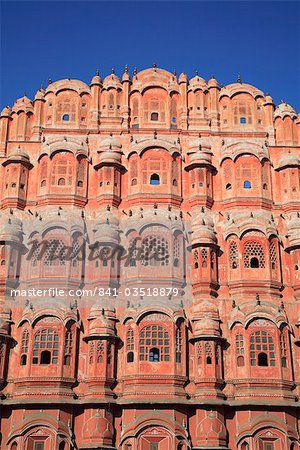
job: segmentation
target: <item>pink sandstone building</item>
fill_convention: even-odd
[[[197,74],[190,80],[184,72],[179,77],[155,66],[129,76],[127,67],[121,79],[113,72],[102,80],[97,72],[89,84],[71,78],[49,83],[46,89],[38,89],[33,101],[25,96],[3,109],[0,119],[1,216],[0,221],[0,318],[1,450],[299,450],[300,399],[300,116],[284,101],[276,107],[270,95],[242,81],[221,87],[214,76],[207,82]]]

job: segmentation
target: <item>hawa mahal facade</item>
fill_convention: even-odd
[[[155,66],[129,76],[127,67],[121,79],[113,72],[102,80],[97,72],[89,84],[73,79],[62,79],[38,90],[33,101],[24,96],[2,111],[0,119],[1,205],[0,245],[0,327],[1,449],[16,450],[222,450],[299,450],[300,332],[300,118],[287,102],[275,105],[270,95],[240,80],[224,87],[213,77],[207,82],[197,74],[190,80],[184,72],[179,77]],[[48,295],[28,294],[32,288],[48,290]],[[76,292],[69,298],[58,295],[58,289]],[[96,293],[100,287],[102,292],[90,299],[87,289]],[[127,249],[126,257],[120,257],[120,249]],[[67,259],[66,247],[73,250]]]

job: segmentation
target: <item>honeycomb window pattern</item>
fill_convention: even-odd
[[[277,260],[276,247],[274,242],[272,241],[271,240],[269,249],[270,253],[270,261],[271,269],[274,270],[276,269]]]
[[[54,239],[50,239],[46,247],[44,261],[44,265],[49,266],[58,266],[56,265],[64,266],[66,262],[66,248],[64,243],[62,240]]]
[[[255,366],[259,365],[259,355],[263,353],[267,355],[268,359],[268,364],[263,364],[266,365],[275,366],[275,349],[273,339],[271,335],[266,331],[257,331],[252,333],[250,337],[250,362],[251,366]]]
[[[252,267],[251,263],[254,257],[258,260],[258,267],[261,268],[265,268],[265,260],[264,253],[262,245],[258,242],[254,241],[250,241],[245,244],[244,251],[244,267],[246,268],[250,268]]]
[[[141,253],[141,264],[144,266],[169,266],[169,243],[164,237],[156,236],[151,235],[151,236],[146,237],[142,240]]]
[[[160,361],[164,361],[166,362],[170,361],[170,345],[169,334],[162,326],[156,325],[151,325],[143,328],[140,334],[139,349],[140,361],[149,361],[149,353],[152,348],[158,348],[160,355]]]
[[[230,249],[229,253],[230,257],[230,267],[231,269],[235,269],[238,268],[239,264],[238,255],[238,248],[237,243],[233,241],[233,242],[230,243]]]
[[[56,364],[58,363],[59,336],[54,330],[50,329],[43,329],[39,331],[35,336],[34,343],[33,358],[32,360],[33,364],[38,364],[42,359],[42,355],[45,350],[50,352],[50,359],[49,363]]]

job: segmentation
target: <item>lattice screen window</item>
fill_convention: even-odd
[[[141,264],[145,266],[169,266],[169,256],[170,258],[169,249],[169,244],[167,240],[163,237],[159,236],[149,236],[142,239],[141,252]]]
[[[71,255],[72,263],[73,266],[77,266],[80,259],[80,245],[77,239],[74,239],[73,243],[72,244],[72,251]]]
[[[33,267],[36,267],[39,259],[40,251],[40,246],[38,241],[34,241],[32,248],[31,257],[31,263]]]
[[[97,363],[101,363],[103,362],[104,352],[104,342],[102,340],[98,340],[97,342],[96,351],[96,359]]]
[[[221,346],[218,344],[216,344],[215,347],[215,359],[216,365],[219,365],[221,361]]]
[[[58,364],[59,344],[59,337],[55,330],[49,329],[42,329],[37,332],[34,339],[34,346],[32,364]]]
[[[176,352],[175,359],[176,357],[176,362],[179,363],[181,362],[181,357],[183,348],[182,347],[183,340],[182,339],[182,332],[181,328],[177,328],[176,331],[176,337],[175,348]]]
[[[237,365],[239,367],[244,366],[244,338],[242,334],[240,333],[239,332],[236,336],[236,347]]]
[[[107,364],[111,364],[112,360],[112,345],[109,343],[107,347]]]
[[[77,164],[77,187],[83,187],[84,185],[85,175],[86,169],[85,171],[86,165],[86,159],[82,157],[83,158],[80,158]]]
[[[199,266],[199,253],[197,249],[194,249],[193,252],[193,265],[196,270]]]
[[[65,245],[63,241],[58,239],[50,239],[47,244],[46,247],[44,259],[44,265],[49,266],[59,266],[57,265],[64,266],[66,263],[66,249]]]
[[[211,342],[206,342],[205,345],[205,352],[206,364],[212,364],[213,351],[213,347]]]
[[[208,251],[206,248],[203,248],[201,251],[202,263],[202,267],[205,268],[207,267]]]
[[[238,247],[236,242],[232,241],[230,244],[230,248],[229,252],[230,256],[230,265],[231,269],[235,269],[239,267],[239,260]]]
[[[69,115],[69,120],[73,122],[76,120],[76,110],[77,102],[75,99],[65,98],[63,99],[57,103],[56,110],[56,121],[61,121],[64,115]]]
[[[64,365],[70,365],[71,361],[72,352],[73,346],[73,333],[71,330],[67,330],[65,336],[65,340],[64,359]]]
[[[170,343],[169,334],[162,326],[156,325],[151,325],[143,328],[140,334],[139,351],[140,357],[140,361],[149,361],[149,357],[151,349],[157,349],[159,352],[159,361],[170,361]]]
[[[95,341],[89,341],[89,364],[93,364],[94,363],[95,351]]]
[[[197,344],[197,359],[198,365],[202,364],[203,358],[202,360],[203,356],[203,344],[200,340]]]
[[[270,255],[270,261],[271,269],[274,270],[276,269],[277,259],[277,257],[276,246],[274,241],[272,241],[271,240],[269,249]]]
[[[158,158],[152,157],[154,158],[149,158],[144,161],[143,160],[142,171],[142,181],[144,185],[146,185],[150,183],[150,181],[151,175],[155,174],[159,175],[160,180],[160,184],[165,185],[167,184],[168,176],[168,169],[166,161],[162,158]]]
[[[250,337],[250,362],[251,366],[275,366],[275,351],[273,339],[269,333],[265,331],[257,331],[252,333]]]
[[[51,184],[57,186],[64,186],[66,185],[71,186],[73,183],[73,164],[71,160],[70,156],[62,155],[60,154],[53,163],[51,179]]]
[[[130,328],[127,330],[126,347],[126,351],[133,351],[134,349],[134,332],[132,328]]]
[[[29,339],[29,334],[28,330],[24,330],[22,334],[21,341],[21,355],[20,364],[22,365],[26,365],[27,363],[27,358]]]
[[[172,125],[176,125],[177,121],[177,102],[176,98],[172,97],[171,100],[171,123]]]
[[[153,119],[152,120],[156,120],[160,122],[164,122],[166,117],[165,116],[165,102],[161,100],[160,100],[156,97],[152,97],[152,98],[145,102],[144,105],[144,121],[147,122],[151,122],[151,117]],[[154,119],[153,118],[155,113],[157,114],[157,119]]]
[[[234,102],[233,112],[234,114],[234,124],[237,125],[241,123],[250,124],[252,124],[253,120],[252,114],[252,109],[249,104],[248,105],[246,101],[242,101],[241,100]],[[241,117],[245,119],[245,121],[240,121]]]
[[[265,260],[264,253],[262,245],[258,242],[254,241],[250,241],[245,244],[244,251],[244,267],[247,268],[264,268],[265,266]]]
[[[250,181],[250,186],[253,190],[258,188],[258,172],[257,165],[252,163],[253,162],[249,159],[247,162],[244,158],[248,159],[247,157],[243,157],[243,162],[238,162],[236,165],[236,179],[238,186],[243,189],[245,186],[249,187],[249,183]]]
[[[178,236],[175,236],[173,242],[173,256],[174,266],[177,267],[179,263],[180,251],[180,242]]]
[[[283,332],[281,332],[280,337],[280,349],[281,363],[282,367],[287,367],[287,349],[286,338]]]

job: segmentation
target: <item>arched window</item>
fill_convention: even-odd
[[[73,346],[73,334],[72,330],[67,330],[65,335],[65,339],[64,358],[64,365],[70,365],[71,361],[72,352]]]
[[[181,363],[181,357],[183,348],[182,345],[182,331],[180,327],[176,328],[176,333],[175,352],[175,358],[177,363]]]
[[[15,442],[11,445],[10,450],[17,450],[17,443]]]
[[[231,190],[232,188],[232,187],[231,183],[227,183],[226,186],[226,190]]]
[[[131,181],[131,186],[133,186],[137,185],[137,179],[135,178],[134,177]]]
[[[140,258],[141,256],[141,264],[144,266],[168,266],[169,264],[170,253],[169,250],[169,243],[164,237],[151,235],[146,237],[142,241]]]
[[[158,121],[159,119],[159,114],[156,112],[152,112],[151,115],[151,121]]]
[[[26,365],[27,363],[28,344],[29,340],[29,334],[28,330],[24,330],[22,334],[21,348],[21,352],[20,365]]]
[[[247,268],[264,268],[265,266],[265,262],[264,253],[262,245],[258,242],[254,241],[250,241],[245,244],[244,251],[244,267]]]
[[[206,248],[204,248],[201,250],[202,262],[202,267],[205,268],[207,267],[208,252]]]
[[[151,348],[149,352],[149,361],[152,362],[159,362],[159,359],[160,353],[158,348],[154,347],[155,348]]]
[[[40,360],[40,364],[42,364],[47,365],[51,363],[51,352],[47,350],[43,350],[41,353]]]
[[[251,189],[251,181],[247,180],[245,180],[244,183],[244,188],[247,189]]]
[[[212,343],[210,342],[206,342],[205,345],[205,353],[206,363],[207,365],[211,365],[212,363],[212,358],[213,352]]]
[[[230,248],[229,252],[230,256],[230,265],[231,269],[235,269],[238,268],[239,264],[238,251],[238,247],[236,242],[232,241],[230,244]]]
[[[126,342],[127,360],[127,362],[133,362],[134,360],[134,352],[133,354],[134,348],[134,332],[132,328],[129,328],[127,331]]]
[[[140,356],[139,357],[140,361],[170,361],[170,341],[169,334],[162,326],[156,325],[150,325],[143,328],[140,334],[139,351]],[[151,359],[150,359],[150,351],[151,353]]]
[[[53,162],[51,174],[51,186],[64,185],[73,185],[74,179],[74,163],[75,165],[74,156],[69,152],[61,152],[54,155]]]
[[[198,261],[199,257],[199,254],[197,249],[194,249],[193,252],[193,261],[194,269],[198,269],[199,265]]]
[[[155,173],[151,175],[150,178],[150,184],[153,185],[159,185],[160,183],[160,178],[158,174]]]
[[[236,336],[236,348],[237,362],[237,366],[239,367],[244,366],[244,339],[242,334],[240,333],[239,332]]]
[[[41,183],[42,184],[39,186],[44,187],[46,186],[46,180],[42,180]]]
[[[275,366],[275,352],[273,339],[271,335],[266,331],[257,331],[252,333],[250,337],[250,362],[251,366]]]
[[[280,335],[280,348],[281,364],[283,368],[286,368],[287,366],[287,348],[285,335],[283,330]]]
[[[249,450],[249,444],[247,442],[243,442],[241,446],[241,450]]]
[[[62,116],[62,120],[66,122],[67,122],[71,119],[70,118],[69,114],[65,114]]]
[[[34,339],[34,346],[32,362],[34,364],[58,364],[59,342],[59,336],[54,330],[50,329],[42,329],[37,332]]]
[[[104,344],[103,340],[99,340],[97,341],[96,352],[96,362],[99,363],[103,363],[104,361]],[[108,351],[107,360],[110,356]]]
[[[271,269],[274,270],[276,269],[277,257],[276,246],[274,241],[271,241],[269,246],[270,262]]]
[[[134,362],[134,353],[132,352],[128,352],[127,355],[127,362],[129,363]]]
[[[61,266],[65,265],[66,261],[66,247],[63,241],[62,240],[54,239],[50,239],[47,243],[44,258],[44,265],[47,266],[56,266],[60,265]]]
[[[258,354],[258,366],[268,366],[268,355],[266,353],[262,352]]]

